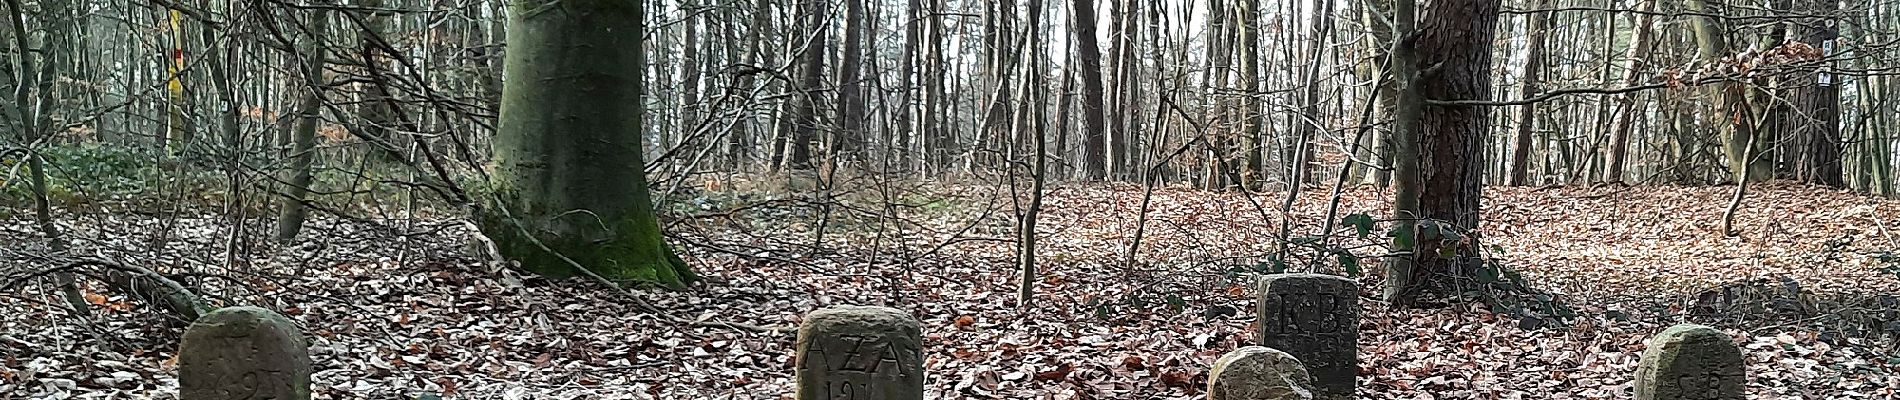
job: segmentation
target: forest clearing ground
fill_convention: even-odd
[[[1014,306],[1015,276],[1007,199],[996,200],[992,188],[938,188],[899,208],[867,195],[841,197],[825,230],[816,229],[817,209],[796,203],[743,209],[709,204],[694,218],[673,218],[674,243],[709,281],[687,293],[641,292],[645,299],[685,319],[793,325],[804,311],[835,304],[889,305],[917,313],[924,326],[929,398],[1064,399],[1199,399],[1208,364],[1222,353],[1251,342],[1251,269],[1277,250],[1280,195],[1157,189],[1136,266],[1122,265],[1143,195],[1138,186],[1065,185],[1053,189],[1042,218],[1038,300],[1023,312]],[[714,328],[680,328],[641,312],[619,295],[582,280],[552,281],[497,272],[462,255],[470,233],[456,221],[421,221],[401,240],[340,220],[316,221],[302,245],[273,249],[243,270],[220,267],[229,229],[216,217],[165,224],[146,217],[82,216],[67,225],[85,252],[161,269],[186,265],[209,269],[208,291],[285,312],[312,334],[318,398],[385,399],[435,392],[471,399],[781,399],[791,393],[791,338]],[[1369,301],[1362,321],[1359,397],[1373,399],[1627,398],[1642,340],[1696,307],[1697,293],[1757,277],[1777,288],[1790,281],[1815,299],[1871,299],[1875,319],[1900,307],[1883,301],[1900,292],[1900,266],[1889,260],[1900,247],[1900,202],[1793,185],[1754,186],[1737,221],[1741,238],[1721,237],[1719,219],[1731,187],[1490,188],[1485,196],[1486,243],[1502,248],[1501,258],[1540,286],[1566,295],[1582,314],[1571,326],[1524,330],[1518,318],[1470,309],[1395,311]],[[0,398],[175,398],[175,341],[181,325],[121,294],[88,290],[97,311],[89,324],[70,316],[43,285],[30,285],[0,306]],[[1830,334],[1816,319],[1724,314],[1689,319],[1718,325],[1745,342],[1752,399],[1900,398],[1900,359],[1891,336]],[[1293,236],[1312,235],[1326,212],[1325,191],[1309,190],[1292,206]],[[1361,189],[1346,192],[1338,214],[1385,215],[1385,193]],[[0,274],[47,267],[29,248],[0,249]],[[32,224],[17,218],[0,227],[0,242],[31,243]],[[1362,278],[1367,295],[1377,291],[1376,275]],[[876,218],[878,209],[897,210],[899,218]]]

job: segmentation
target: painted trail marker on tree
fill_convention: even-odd
[[[1258,290],[1256,338],[1261,345],[1286,352],[1302,362],[1313,379],[1318,399],[1351,399],[1356,385],[1358,322],[1359,317],[1357,284],[1353,280],[1339,276],[1316,274],[1271,274],[1260,278]]]
[[[1743,400],[1746,380],[1741,352],[1728,335],[1708,326],[1692,324],[1679,324],[1666,329],[1650,340],[1641,357],[1634,384],[1635,398],[1640,400]]]
[[[835,306],[810,312],[800,327],[796,347],[797,400],[923,400],[924,374],[921,355],[921,328],[919,322],[907,313],[887,307]]]
[[[178,357],[179,367],[180,398],[194,400],[307,400],[312,397],[310,392],[312,365],[304,339],[294,322],[283,316],[262,308],[245,306],[223,308],[205,315],[192,323],[183,336]]]
[[[1281,351],[1261,346],[1247,346],[1225,354],[1216,361],[1209,373],[1208,400],[1313,400],[1313,387],[1310,376],[1301,362],[1293,356]]]

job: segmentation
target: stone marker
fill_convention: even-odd
[[[1634,384],[1635,398],[1639,400],[1739,400],[1744,399],[1745,375],[1741,351],[1726,334],[1707,326],[1692,324],[1680,324],[1668,328],[1649,341],[1646,349],[1642,354]]]
[[[1220,357],[1209,372],[1210,378],[1207,400],[1309,400],[1313,399],[1311,378],[1300,361],[1287,353],[1262,346],[1249,346],[1237,349]]]
[[[835,306],[810,312],[799,330],[796,347],[797,400],[923,400],[924,374],[921,355],[921,328],[919,323],[907,313],[887,307]]]
[[[307,400],[312,397],[310,392],[312,365],[303,337],[294,323],[286,317],[262,308],[245,306],[219,309],[203,316],[192,323],[184,333],[178,355],[180,399],[201,400]]]
[[[1358,290],[1355,281],[1339,276],[1316,274],[1271,274],[1260,278],[1257,306],[1257,340],[1261,345],[1287,352],[1301,361],[1313,379],[1316,399],[1352,399],[1356,385],[1358,322]]]

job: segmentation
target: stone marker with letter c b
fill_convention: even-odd
[[[1666,329],[1650,340],[1641,357],[1634,383],[1635,398],[1639,400],[1740,400],[1744,398],[1746,380],[1742,353],[1728,335],[1708,326],[1692,324],[1679,324]]]
[[[1315,388],[1314,398],[1323,400],[1353,399],[1356,385],[1358,322],[1359,316],[1357,283],[1349,278],[1331,275],[1298,273],[1265,275],[1259,280],[1257,308],[1257,338],[1260,345],[1286,352],[1299,360],[1310,374]]]

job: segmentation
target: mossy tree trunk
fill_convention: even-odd
[[[503,93],[498,132],[494,145],[487,202],[478,212],[478,223],[503,256],[521,263],[526,270],[550,276],[570,276],[585,273],[574,268],[575,263],[608,280],[679,288],[697,278],[664,241],[654,213],[643,171],[643,18],[642,3],[632,0],[532,0],[510,3]]]
[[[322,91],[325,85],[322,75],[327,58],[323,42],[329,23],[329,12],[325,10],[314,10],[310,18],[311,34],[301,51],[305,57],[300,67],[304,85],[298,108],[298,119],[291,133],[293,146],[289,155],[290,168],[284,180],[284,192],[281,198],[274,239],[279,242],[287,243],[295,239],[307,218],[306,202],[314,182],[312,171],[318,127],[321,117]]]
[[[1710,86],[1709,90],[1712,100],[1717,103],[1713,115],[1724,127],[1723,148],[1730,170],[1737,182],[1756,182],[1773,178],[1773,157],[1765,149],[1773,140],[1756,140],[1752,137],[1759,134],[1757,121],[1747,95],[1749,90],[1745,82],[1738,78]],[[1698,48],[1698,57],[1707,62],[1714,63],[1729,55],[1730,48],[1724,33],[1726,27],[1721,20],[1707,15],[1691,16],[1691,25]],[[1707,0],[1689,0],[1685,3],[1687,11],[1697,13],[1712,13],[1712,8]]]

